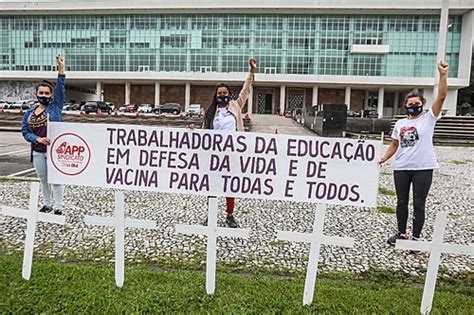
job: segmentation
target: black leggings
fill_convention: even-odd
[[[413,217],[413,237],[419,238],[424,224],[425,216],[425,203],[432,181],[433,170],[402,171],[394,171],[394,179],[397,197],[397,208],[396,215],[397,213],[398,231],[405,235],[408,216],[408,206],[410,186],[413,183],[413,204],[414,208]]]

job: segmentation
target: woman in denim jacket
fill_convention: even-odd
[[[52,189],[48,183],[47,174],[47,145],[51,144],[47,136],[47,126],[50,121],[59,122],[62,120],[62,111],[64,103],[65,79],[65,66],[63,58],[57,54],[56,59],[58,67],[58,77],[54,90],[52,83],[46,80],[42,80],[36,87],[36,94],[39,104],[38,106],[32,108],[25,113],[22,122],[22,134],[25,140],[31,143],[31,153],[33,165],[41,182],[44,205],[39,212],[49,212],[53,211],[51,199],[51,191],[54,198],[54,214],[58,215],[62,215],[63,203],[63,193],[64,189],[63,185],[55,184],[51,185]]]

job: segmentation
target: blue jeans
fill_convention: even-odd
[[[47,153],[37,152],[33,151],[33,165],[38,176],[41,182],[44,205],[51,207],[51,192],[55,203],[53,208],[58,210],[62,210],[63,206],[63,198],[64,186],[60,184],[55,184],[49,185],[47,177]]]

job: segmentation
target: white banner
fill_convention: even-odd
[[[196,130],[142,126],[51,122],[48,126],[48,134],[52,144],[48,148],[48,178],[50,183],[83,185],[112,188],[246,198],[271,199],[375,207],[377,198],[381,143],[377,141],[362,141],[339,138],[329,138],[251,133],[225,133],[208,130]]]

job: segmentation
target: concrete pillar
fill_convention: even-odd
[[[318,105],[318,96],[319,90],[317,85],[315,85],[313,86],[312,101],[312,106],[314,106]]]
[[[440,4],[442,5],[441,10],[439,32],[438,48],[437,55],[437,61],[444,60],[445,58],[448,27],[449,0],[442,0]],[[435,75],[433,93],[433,98],[436,98],[438,91],[439,74],[436,66]]]
[[[472,44],[472,38],[474,38],[474,10],[470,10],[463,14],[462,18],[461,39],[460,51],[459,56],[459,60],[458,64],[462,66],[458,70],[458,78],[466,79],[468,83],[469,82],[471,67],[473,49]]]
[[[400,94],[398,91],[394,93],[394,110],[393,115],[397,115],[400,114]]]
[[[223,17],[219,17],[218,19],[219,19],[218,23],[219,25],[218,47],[217,66],[217,70],[218,72],[222,72],[223,70],[223,55],[224,51],[223,47],[224,29],[224,24]]]
[[[448,89],[447,97],[446,98],[443,104],[442,110],[446,112],[446,116],[455,116],[456,114],[457,100],[458,94],[458,90],[454,89]],[[431,89],[429,88],[425,88],[427,89],[423,89],[423,95],[426,99],[426,103],[424,107],[424,110],[430,109],[432,105],[436,98],[434,96]]]
[[[159,82],[155,82],[155,99],[154,103],[155,105],[159,105],[160,103],[160,84]]]
[[[285,110],[286,96],[285,94],[286,86],[282,85],[280,88],[280,114],[283,115]]]
[[[423,96],[426,100],[426,103],[423,108],[424,110],[428,110],[429,109],[436,98],[432,88],[425,88],[421,91],[423,95]]]
[[[130,45],[130,34],[131,33],[127,32],[126,41],[126,46],[125,50],[126,58],[126,72],[129,72],[131,67],[130,58],[130,50],[131,52]],[[131,28],[131,17],[127,17],[127,30],[130,30]]]
[[[247,112],[250,114],[254,113],[253,112],[253,86],[250,90],[249,96],[248,99],[248,108]]]
[[[364,101],[364,105],[363,109],[367,109],[368,108],[369,96],[369,91],[366,90],[365,93]]]
[[[351,97],[351,87],[349,86],[347,86],[345,90],[345,103],[347,107],[348,111],[351,107],[350,105]]]
[[[381,118],[383,117],[383,113],[384,97],[384,87],[380,87],[378,93],[378,102],[377,107],[378,117]]]
[[[96,99],[99,101],[103,101],[104,99],[104,97],[102,89],[102,85],[100,81],[97,81],[96,84]]]
[[[190,83],[186,83],[185,88],[185,111],[187,111],[189,107],[190,103],[190,99],[191,87]]]
[[[446,116],[456,116],[456,112],[458,97],[458,90],[454,89],[453,90],[449,89],[448,90],[447,96],[443,104],[443,106],[442,110],[446,110]]]
[[[131,84],[129,83],[125,83],[125,104],[130,104],[130,98]]]

